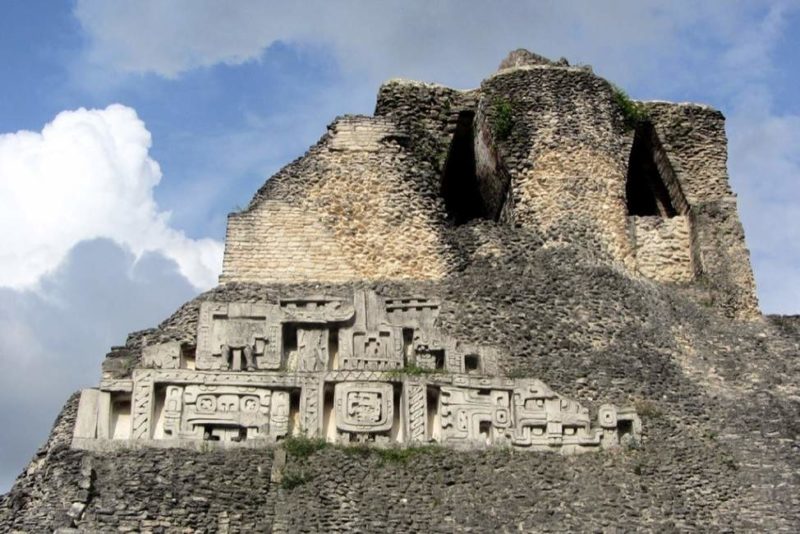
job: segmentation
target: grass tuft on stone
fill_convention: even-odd
[[[283,489],[290,490],[306,483],[313,479],[313,475],[303,470],[296,470],[298,471],[291,470],[284,473],[282,478],[280,484]]]
[[[444,372],[440,369],[432,369],[420,367],[412,364],[409,364],[402,368],[396,369],[391,369],[385,373],[390,377],[417,376],[421,376],[431,374],[439,374]]]
[[[511,102],[505,99],[498,98],[493,101],[493,115],[492,126],[495,137],[499,140],[506,140],[510,135],[514,125],[513,108]]]
[[[305,458],[316,452],[330,446],[323,438],[311,438],[301,435],[289,437],[283,441],[283,446],[287,453],[292,456],[298,458]]]
[[[641,417],[654,418],[659,418],[664,415],[663,411],[658,406],[655,402],[647,399],[641,399],[634,402],[634,406],[638,415]]]
[[[622,112],[626,125],[629,129],[633,129],[639,124],[646,121],[649,117],[647,111],[643,105],[632,100],[626,92],[620,87],[613,85],[613,96],[615,102]]]
[[[379,464],[405,464],[410,460],[421,455],[430,454],[435,454],[443,450],[442,446],[433,444],[404,447],[389,447],[387,448],[365,445],[345,445],[340,448],[345,454],[364,458],[373,457],[377,459]]]

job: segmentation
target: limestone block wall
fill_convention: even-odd
[[[691,212],[695,265],[701,265],[701,275],[711,291],[714,303],[724,309],[728,315],[743,318],[759,317],[759,312],[754,279],[744,238],[744,231],[737,212],[735,199],[729,198],[711,202],[706,202],[694,207]]]
[[[230,215],[221,282],[246,281],[266,283],[314,280],[331,282],[362,279],[437,279],[448,273],[451,258],[440,232],[445,223],[445,211],[437,190],[437,174],[430,163],[419,159],[408,147],[408,134],[391,119],[349,116],[338,119],[319,143],[304,156],[269,180],[244,212]]]
[[[670,218],[656,216],[648,217],[629,217],[631,237],[635,251],[636,267],[639,273],[647,277],[660,282],[689,282],[693,280],[694,274],[690,242],[690,228],[687,216],[678,216]]]
[[[343,281],[355,279],[357,272],[335,237],[334,232],[320,221],[319,214],[297,205],[279,201],[264,201],[257,208],[229,216],[221,282],[240,280],[271,280],[277,282],[290,282],[306,280],[318,280]]]
[[[678,104],[662,102],[647,102],[643,104],[665,150],[669,155],[670,162],[680,180],[683,193],[690,205],[715,200],[733,195],[728,182],[727,166],[727,140],[724,127],[724,117],[722,113],[707,106],[692,104]]]
[[[484,137],[488,128],[510,176],[510,201],[513,205],[513,221],[515,225],[533,229],[551,241],[580,241],[611,259],[632,264],[633,250],[628,238],[625,202],[625,179],[629,152],[633,137],[632,132],[625,130],[620,112],[614,103],[611,85],[586,69],[546,65],[535,65],[502,70],[482,83],[479,113],[484,119],[479,130]],[[511,125],[499,132],[504,107],[511,110]]]
[[[645,104],[650,119],[666,153],[689,206],[693,263],[696,274],[702,277],[710,287],[715,302],[723,307],[729,315],[744,317],[758,316],[759,312],[749,253],[744,238],[744,231],[738,216],[736,197],[730,188],[727,171],[727,140],[724,128],[724,116],[718,111],[702,105],[653,102]]]

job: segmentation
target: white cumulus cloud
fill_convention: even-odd
[[[54,270],[76,244],[89,239],[106,238],[126,247],[139,257],[146,252],[159,252],[176,262],[181,273],[199,290],[214,286],[221,266],[222,244],[212,239],[192,239],[169,225],[169,213],[160,210],[153,197],[153,189],[162,177],[158,163],[149,156],[152,136],[132,108],[116,104],[103,109],[82,109],[61,112],[39,132],[22,131],[0,135],[0,282],[0,286],[15,288],[34,287],[44,274]]]

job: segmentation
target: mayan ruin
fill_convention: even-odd
[[[725,117],[704,104],[636,101],[588,68],[521,50],[512,51],[474,90],[460,90],[403,78],[386,81],[379,89],[373,116],[340,115],[306,153],[266,180],[246,207],[229,215],[220,284],[183,305],[156,327],[134,332],[108,351],[94,385],[68,399],[47,441],[0,503],[0,532],[499,532],[746,531],[795,532],[800,528],[800,319],[761,314],[737,199],[728,181]]]

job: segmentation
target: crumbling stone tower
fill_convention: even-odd
[[[464,223],[489,240],[486,250],[500,245],[496,224],[539,236],[547,245],[575,242],[633,274],[660,282],[697,284],[710,289],[710,297],[731,315],[754,316],[757,308],[752,271],[726,168],[727,151],[723,115],[707,106],[658,102],[632,103],[618,89],[586,68],[552,62],[527,51],[516,51],[477,90],[462,91],[416,82],[392,79],[380,88],[375,117],[347,116],[337,119],[316,146],[267,182],[244,211],[229,217],[222,282],[289,283],[307,281],[341,282],[359,280],[438,280],[453,272],[465,261],[451,245],[451,236]]]
[[[48,440],[0,504],[0,527],[5,530],[360,532],[458,531],[749,530],[796,531],[800,524],[800,463],[796,454],[800,409],[797,317],[763,317],[758,311],[748,254],[728,179],[722,114],[703,105],[634,102],[591,70],[517,50],[476,90],[463,91],[417,82],[392,79],[379,89],[375,116],[341,116],[306,154],[268,179],[245,210],[229,215],[221,285],[187,303],[157,327],[132,334],[105,357],[99,387],[86,389],[69,399]]]

